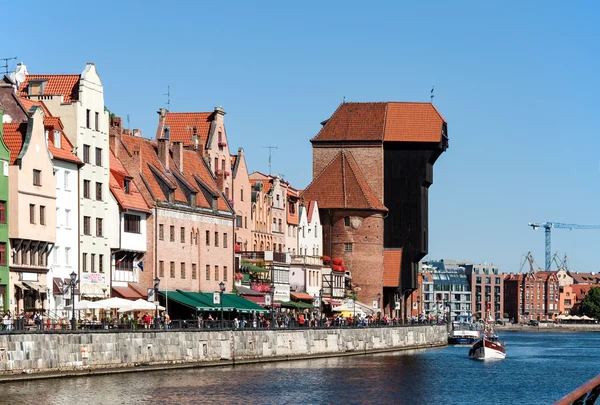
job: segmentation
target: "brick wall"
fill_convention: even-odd
[[[380,143],[379,145],[365,145],[351,146],[345,145],[344,150],[351,152],[370,187],[378,198],[383,202],[383,189],[384,185],[383,164],[383,147]],[[313,179],[335,158],[342,148],[339,146],[326,146],[318,144],[313,144]]]
[[[383,218],[381,213],[374,213],[367,211],[358,211],[340,210],[332,212],[332,217],[329,216],[328,210],[321,210],[320,214],[323,225],[323,253],[333,258],[338,257],[343,259],[347,269],[351,272],[353,283],[361,288],[358,297],[359,301],[370,305],[373,300],[377,300],[377,293],[383,293]],[[352,252],[345,252],[345,243],[352,243]],[[345,216],[350,218],[350,226],[345,226]]]

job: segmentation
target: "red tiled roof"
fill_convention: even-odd
[[[134,181],[130,181],[129,188],[129,193],[125,192],[124,180],[131,177],[122,163],[114,154],[112,150],[110,150],[109,158],[110,170],[110,177],[109,186],[110,190],[122,209],[128,209],[145,212],[149,212],[149,208],[147,204],[136,185]]]
[[[159,117],[159,123],[157,131],[156,138],[159,139],[163,137],[162,133],[165,125],[170,128],[170,138],[171,142],[183,142],[184,146],[188,146],[192,145],[193,129],[195,125],[199,139],[199,145],[204,147],[208,139],[213,113],[209,112],[166,112],[163,126],[163,118]]]
[[[312,141],[354,141],[419,142],[441,142],[444,119],[431,103],[401,102],[376,102],[374,103],[342,103]]]
[[[310,201],[308,207],[307,216],[307,220],[309,224],[312,222],[312,218],[315,204],[315,201]]]
[[[383,249],[383,287],[396,287],[400,286],[400,270],[402,266],[402,249]]]
[[[600,284],[600,274],[596,273],[594,274],[590,273],[572,272],[567,273],[573,278],[575,284]]]
[[[42,94],[47,95],[62,95],[66,104],[78,99],[78,95],[80,76],[79,74],[48,74],[46,75],[42,74],[40,75],[27,75],[24,82],[21,85],[19,89],[19,94],[22,96],[28,96],[28,89],[29,81],[38,80],[47,80]]]
[[[41,106],[43,110],[46,117],[51,117],[52,115],[43,102],[39,101],[31,100],[23,97],[19,97],[19,101],[23,106],[28,113],[32,106]]]
[[[321,209],[333,208],[342,209],[363,209],[370,210],[387,211],[387,209],[375,195],[364,178],[350,151],[341,150],[336,156],[323,170],[303,192],[302,198],[309,201],[316,200]]]
[[[402,249],[384,249],[384,262],[383,285],[385,287],[398,287],[400,284],[400,280],[402,257]]]
[[[131,173],[132,176],[136,177],[142,174],[149,190],[156,200],[166,202],[169,198],[163,191],[160,184],[162,182],[174,189],[174,197],[176,202],[188,204],[187,199],[180,185],[182,183],[196,191],[200,189],[198,179],[213,194],[218,195],[218,209],[222,211],[230,211],[230,208],[219,191],[216,182],[196,151],[188,150],[183,150],[183,164],[184,174],[180,173],[173,160],[169,156],[169,171],[165,170],[158,157],[156,143],[144,138],[127,135],[122,135],[121,140],[130,153],[135,150],[140,150],[142,162],[142,173]],[[207,200],[203,192],[196,192],[196,206],[200,208],[212,208],[212,202]]]
[[[50,131],[48,135],[48,149],[54,158],[57,159],[77,164],[81,164],[83,163],[77,156],[73,154],[73,146],[70,142],[67,137],[61,129],[59,133],[60,137],[61,135],[60,148],[57,148],[54,143],[54,131]],[[44,121],[45,126],[47,127],[47,117]],[[59,126],[52,125],[52,128],[59,128]]]
[[[27,122],[21,123],[3,123],[3,134],[4,142],[10,151],[10,165],[14,164],[22,148],[24,139],[26,135],[27,127]]]

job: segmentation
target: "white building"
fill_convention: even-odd
[[[110,157],[110,181],[109,214],[108,219],[111,226],[108,234],[111,251],[111,266],[112,288],[113,295],[128,299],[147,298],[147,293],[139,283],[139,272],[144,270],[143,257],[146,251],[147,235],[146,224],[150,209],[124,166],[111,150]],[[116,138],[113,142],[120,142]]]
[[[107,223],[109,194],[109,170],[108,113],[105,109],[102,83],[93,63],[88,63],[81,74],[26,74],[23,82],[19,84],[19,92],[22,97],[43,101],[52,114],[61,118],[67,136],[76,149],[77,156],[83,161],[84,165],[79,172],[79,187],[80,201],[78,222],[80,242],[77,265],[79,272],[81,298],[88,299],[102,298],[109,295],[110,282],[108,278],[110,262],[110,249],[106,230],[111,226]]]
[[[53,157],[54,175],[56,182],[56,241],[50,262],[47,289],[50,294],[49,309],[55,313],[50,316],[67,316],[63,308],[65,304],[64,299],[64,283],[68,284],[72,272],[78,273],[78,257],[79,231],[77,222],[79,201],[78,194],[78,170],[83,164],[79,158],[72,154],[73,146],[65,135],[60,129],[60,121],[58,121],[59,127],[51,128],[46,127],[46,137],[48,144],[48,148]]]
[[[300,205],[299,212],[298,239],[297,254],[292,256],[292,264],[290,270],[290,282],[292,289],[297,292],[305,292],[313,296],[318,296],[322,285],[322,270],[323,266],[322,253],[322,245],[323,241],[322,232],[322,227],[319,216],[318,205],[316,201],[310,201],[308,207]]]

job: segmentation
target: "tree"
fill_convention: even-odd
[[[584,314],[585,315],[598,319],[600,319],[600,288],[596,287],[592,287],[581,302],[581,307]]]

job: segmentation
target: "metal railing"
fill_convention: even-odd
[[[248,319],[239,320],[209,320],[187,319],[170,321],[167,325],[162,320],[156,329],[153,323],[148,324],[135,321],[127,322],[113,321],[79,322],[75,331],[73,331],[69,322],[49,322],[45,321],[40,324],[34,324],[25,319],[16,319],[9,329],[4,326],[0,329],[0,334],[47,333],[62,333],[67,332],[86,333],[130,331],[157,330],[173,331],[184,330],[216,331],[229,330],[296,330],[319,329],[353,329],[428,326],[446,325],[442,322],[436,323],[407,323],[391,322],[387,324],[377,320],[366,323],[358,322],[353,324],[347,321],[328,321],[324,319],[319,322],[315,320],[308,320],[301,326],[296,319],[289,319],[287,322],[279,318],[277,323],[271,324],[266,318]]]
[[[589,405],[595,403],[600,394],[600,375],[598,375],[562,398],[554,403],[554,405],[566,405],[570,404],[577,405]]]

